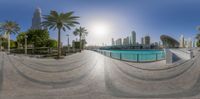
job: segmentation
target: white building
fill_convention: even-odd
[[[141,44],[144,44],[144,38],[142,36],[141,40]]]
[[[129,39],[129,44],[133,45],[136,44],[136,33],[137,32],[133,31],[132,30],[131,35]]]
[[[122,45],[122,39],[120,38],[118,39],[117,39],[115,44],[118,45]]]
[[[150,45],[150,36],[145,36],[144,39],[144,44],[146,45]]]
[[[190,37],[188,40],[188,47],[191,48],[192,48],[193,42],[192,44],[192,39]]]
[[[192,47],[197,47],[197,43],[196,45],[197,41],[198,40],[193,40],[192,45],[193,43]]]
[[[42,29],[41,23],[42,21],[41,13],[41,9],[40,8],[36,8],[36,9],[33,16],[32,20],[32,24],[31,29]]]
[[[114,38],[112,38],[112,46],[116,45],[115,44]]]
[[[129,40],[130,42],[129,37],[127,37],[123,39],[123,45],[129,45],[130,43],[129,44]]]
[[[193,44],[193,43],[191,38],[187,38],[189,39],[185,40],[185,42],[184,46],[187,48],[191,48]]]
[[[179,41],[181,49],[182,48],[186,47],[185,46],[185,42],[184,37],[182,34],[180,37],[180,41]]]

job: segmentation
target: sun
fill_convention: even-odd
[[[109,24],[108,24],[104,22],[95,22],[97,23],[93,23],[91,28],[91,32],[96,36],[102,37],[107,35],[105,34],[107,34],[110,32],[110,28]]]

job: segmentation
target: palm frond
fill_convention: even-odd
[[[73,16],[74,12],[70,11],[72,12],[62,13],[60,13],[60,14],[55,11],[51,11],[50,14],[51,15],[45,15],[42,17],[46,20],[43,22],[42,21],[42,25],[48,27],[50,28],[48,29],[54,29],[52,28],[57,27],[59,29],[63,29],[61,30],[66,31],[66,28],[70,30],[72,28],[70,27],[75,27],[76,24],[79,24],[79,22],[77,22],[77,19],[80,17],[76,16]]]
[[[20,31],[20,27],[19,24],[15,23],[17,22],[11,21],[5,21],[5,23],[1,24],[0,27],[0,31],[3,32],[9,33],[12,34],[16,34]]]

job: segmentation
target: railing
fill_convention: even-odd
[[[165,58],[165,53],[163,52],[156,53],[146,54],[142,54],[126,53],[115,52],[103,50],[95,50],[95,51],[104,55],[108,57],[110,57],[116,59],[127,61],[138,62],[151,62],[155,61],[164,60]]]
[[[43,47],[39,47],[35,48],[28,48],[27,51],[28,54],[43,55],[56,54],[58,52],[57,49],[57,48]],[[10,51],[11,53],[20,54],[24,54],[25,53],[25,49],[11,49]],[[68,50],[63,48],[62,47],[62,51],[61,51],[64,56],[66,54]],[[73,51],[71,48],[70,51],[71,53],[75,52],[79,52],[77,50]]]

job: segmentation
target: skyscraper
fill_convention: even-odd
[[[120,38],[118,39],[117,39],[115,44],[118,45],[122,45],[122,39]]]
[[[142,36],[141,40],[141,44],[144,44],[144,38]]]
[[[150,36],[145,36],[144,39],[144,44],[146,45],[150,45]]]
[[[115,44],[114,38],[112,38],[112,46],[116,45]]]
[[[129,37],[127,37],[123,39],[123,45],[129,45]]]
[[[180,44],[181,49],[182,48],[186,47],[185,46],[184,36],[182,34],[180,37],[180,43],[179,41]]]
[[[192,46],[192,39],[190,37],[188,40],[188,48],[191,48]]]
[[[134,31],[131,32],[130,41],[131,46],[132,45],[136,44],[136,32]]]
[[[193,40],[192,43],[192,47],[197,47],[196,44],[197,43],[196,40]]]
[[[39,7],[37,8],[36,9],[33,16],[32,20],[32,24],[31,29],[42,29],[41,23],[42,21],[41,13],[41,9]]]

